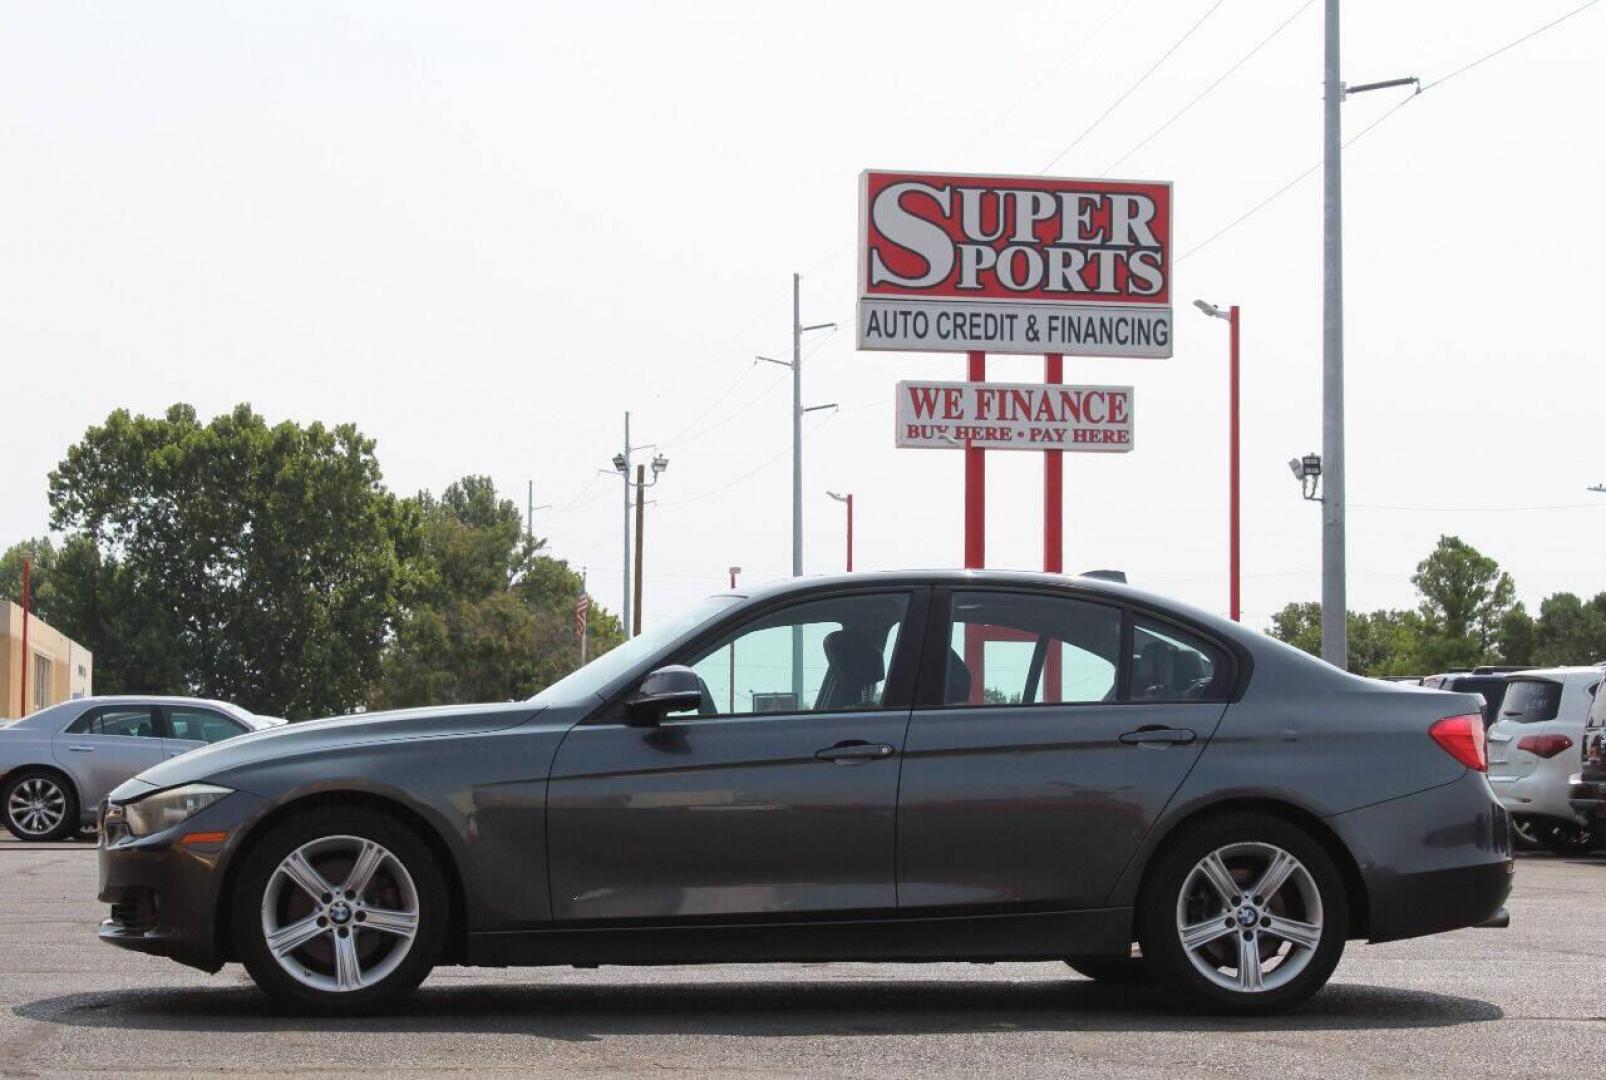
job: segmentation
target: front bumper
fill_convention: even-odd
[[[172,830],[142,838],[125,836],[109,838],[103,828],[98,853],[99,899],[113,910],[99,926],[100,940],[128,949],[163,956],[214,973],[227,959],[218,943],[219,902],[227,863],[243,830],[241,826],[262,802],[254,796],[236,791]],[[179,844],[180,838],[193,832],[228,832],[228,839],[220,843]]]

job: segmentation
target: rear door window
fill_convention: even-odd
[[[1501,709],[1500,719],[1524,724],[1543,722],[1555,719],[1558,713],[1562,691],[1562,685],[1550,680],[1510,680]]]
[[[170,707],[166,711],[172,738],[179,740],[213,743],[243,734],[247,730],[245,726],[212,710],[190,707]]]
[[[1227,696],[1231,679],[1230,667],[1225,654],[1220,648],[1195,635],[1172,626],[1139,616],[1134,620],[1130,700],[1137,702],[1164,702],[1220,700]]]
[[[89,711],[67,728],[67,734],[152,738],[158,737],[154,708],[147,706],[111,706]]]
[[[945,675],[944,704],[993,706],[1108,702],[1116,700],[1122,615],[1119,608],[1053,595],[967,590],[953,594],[951,602],[951,631]]]

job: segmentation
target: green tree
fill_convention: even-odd
[[[58,552],[56,547],[49,537],[40,537],[13,545],[0,556],[0,598],[22,604],[22,570],[24,558],[31,557],[29,580],[30,611],[46,623],[55,623],[55,575]]]
[[[1537,624],[1522,603],[1518,602],[1502,616],[1496,635],[1496,646],[1500,662],[1507,664],[1534,664],[1537,647]]]
[[[578,666],[578,643],[574,633],[573,608],[582,590],[580,574],[542,552],[542,543],[523,536],[519,513],[512,501],[499,498],[489,477],[469,476],[451,485],[437,498],[426,491],[409,501],[420,523],[418,552],[408,565],[405,610],[386,653],[373,704],[383,707],[510,700],[530,695]],[[618,620],[592,604],[588,617],[590,655],[599,655],[623,639]]]
[[[382,486],[373,443],[351,426],[269,424],[246,404],[203,425],[191,406],[178,404],[156,419],[119,409],[75,444],[49,479],[53,529],[75,531],[58,558],[55,581],[60,628],[96,652],[97,690],[186,692],[232,700],[250,709],[297,718],[347,710],[366,702],[398,604],[403,562],[414,542],[415,521]]]
[[[1380,609],[1370,613],[1349,612],[1347,616],[1348,668],[1352,673],[1377,676],[1415,673],[1420,663],[1422,621],[1416,612]],[[1273,616],[1269,632],[1274,637],[1314,655],[1321,653],[1321,604],[1317,602],[1289,603]]]
[[[1430,667],[1442,668],[1474,665],[1490,654],[1495,645],[1504,615],[1513,606],[1515,591],[1510,575],[1501,571],[1497,562],[1454,536],[1441,536],[1434,550],[1418,566],[1411,580],[1422,595],[1420,609],[1427,633],[1422,652]]]
[[[1534,635],[1534,662],[1544,666],[1594,663],[1606,658],[1606,593],[1600,593],[1587,602],[1569,591],[1551,595],[1542,601]]]

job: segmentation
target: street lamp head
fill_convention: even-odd
[[[1205,301],[1197,299],[1192,303],[1202,312],[1208,316],[1223,319],[1230,319],[1230,314],[1216,306]]]
[[[662,454],[658,454],[651,460],[651,465],[654,476],[656,477],[667,469],[668,464],[668,460],[666,456]]]
[[[1302,477],[1316,478],[1322,476],[1322,460],[1319,454],[1312,453],[1304,456],[1301,460],[1301,473]]]
[[[628,461],[622,453],[613,455],[612,463],[616,471],[622,474],[626,473],[628,469]]]
[[[732,576],[738,574],[742,572],[742,567],[738,566],[731,566],[729,568],[729,572]]]
[[[832,491],[827,491],[828,496],[839,502],[847,502],[850,496]]]

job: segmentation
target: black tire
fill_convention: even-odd
[[[257,985],[279,1002],[297,1011],[328,1016],[364,1015],[391,1008],[412,992],[432,970],[449,936],[451,909],[444,875],[428,845],[413,830],[382,811],[366,807],[325,807],[289,818],[259,839],[246,853],[231,902],[231,924],[238,956]],[[380,978],[358,989],[322,989],[302,981],[285,969],[268,946],[263,906],[283,860],[305,845],[333,838],[354,838],[379,844],[398,861],[416,896],[416,933],[395,966]],[[333,953],[335,928],[327,919],[318,925],[330,927],[302,950],[292,951],[290,961],[307,977],[336,977],[330,970],[318,970],[319,959],[310,953],[325,944]],[[362,914],[339,930],[340,938],[350,937],[354,951],[359,940],[386,952],[397,947],[386,934],[360,935]],[[283,903],[302,903],[308,916],[317,916],[320,905],[294,886],[281,883],[276,887]],[[393,895],[400,876],[389,863],[375,874],[375,888],[388,887]],[[322,863],[330,872],[329,881],[340,875],[333,901],[341,900],[337,887],[345,880],[338,853]],[[405,906],[375,901],[374,908]]]
[[[1080,974],[1103,984],[1115,986],[1133,986],[1146,985],[1152,981],[1149,970],[1143,958],[1138,956],[1100,955],[1077,955],[1066,958],[1067,965]]]
[[[7,830],[20,840],[27,842],[46,842],[63,840],[76,834],[80,827],[80,805],[74,785],[61,774],[49,769],[24,767],[8,774],[0,788],[0,815]],[[25,794],[35,789],[51,793],[46,797],[53,809],[59,803],[61,814],[60,820],[52,827],[38,831],[31,831],[25,824],[20,813],[13,816],[13,798],[20,793]]]
[[[1350,920],[1342,876],[1324,847],[1301,828],[1274,816],[1232,811],[1188,825],[1165,845],[1149,869],[1139,901],[1139,931],[1145,963],[1154,978],[1191,1010],[1239,1015],[1262,1015],[1286,1011],[1306,1001],[1326,983],[1342,955]],[[1293,857],[1306,873],[1293,875],[1270,897],[1235,901],[1240,906],[1230,909],[1209,886],[1207,877],[1193,874],[1210,853],[1231,852],[1220,859],[1238,889],[1250,890],[1261,872],[1253,857],[1278,850]],[[1185,923],[1201,926],[1223,917],[1222,937],[1190,952],[1182,943],[1180,927]],[[1240,989],[1242,975],[1228,976],[1222,967],[1234,968],[1241,940],[1260,960],[1250,978],[1267,982],[1263,989]],[[1320,913],[1320,935],[1308,929],[1315,945],[1303,949],[1266,926],[1290,929],[1313,922]],[[1251,917],[1258,910],[1262,916],[1246,928],[1237,916]],[[1262,977],[1259,965],[1274,964]],[[1216,971],[1215,977],[1206,975],[1201,966]],[[1236,982],[1228,987],[1215,979]],[[1220,903],[1219,912],[1207,906]]]
[[[1579,857],[1587,855],[1596,847],[1597,837],[1592,827],[1549,818],[1533,821],[1532,830],[1539,845],[1546,850],[1561,857]]]

